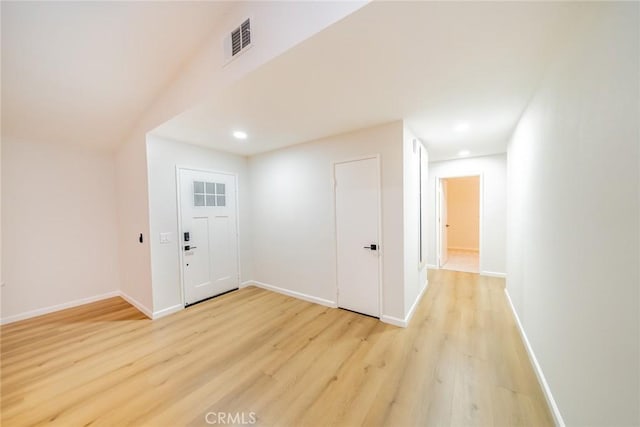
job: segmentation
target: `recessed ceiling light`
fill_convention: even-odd
[[[461,156],[467,156],[471,153],[470,152],[469,150],[462,150],[458,152],[458,155]]]
[[[468,122],[458,122],[454,127],[454,131],[457,132],[465,132],[469,130],[470,126]]]
[[[236,139],[240,139],[242,140],[247,139],[248,136],[246,132],[240,131],[235,131],[234,130],[233,135]]]

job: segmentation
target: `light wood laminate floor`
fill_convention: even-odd
[[[2,426],[49,424],[68,426],[93,425],[144,425],[157,426],[204,425],[207,412],[244,413],[246,422],[254,412],[258,425],[307,426],[345,425],[432,426],[450,425],[541,426],[553,424],[503,292],[504,280],[465,273],[438,270],[430,272],[430,285],[407,329],[398,328],[352,312],[324,307],[252,287],[219,297],[156,321],[148,320],[119,297],[1,327]]]
[[[457,250],[449,249],[447,261],[442,267],[443,269],[464,272],[475,273],[479,273],[479,251]]]

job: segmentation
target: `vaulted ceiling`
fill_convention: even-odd
[[[577,16],[589,9],[584,3],[558,2],[373,2],[282,54],[215,95],[212,99],[187,111],[152,131],[158,135],[240,154],[257,153],[402,118],[429,147],[432,159],[453,158],[459,150],[469,150],[472,156],[505,151],[507,141],[555,49],[568,35]],[[153,103],[234,5],[229,2],[2,2],[2,137],[78,145],[109,150],[119,145],[146,109]],[[245,130],[250,137],[241,143],[232,137],[233,130]],[[259,54],[260,39],[245,55]]]
[[[111,149],[119,144],[140,116],[180,70],[181,66],[199,47],[232,4],[228,2],[159,2],[81,2],[1,2],[2,22],[2,136],[35,141],[80,145],[92,148]]]
[[[263,66],[204,104],[191,109],[156,129],[155,134],[241,154],[252,154],[393,120],[404,119],[416,134],[428,144],[432,160],[456,157],[459,150],[469,150],[471,155],[505,152],[507,141],[544,71],[554,49],[562,43],[575,18],[586,9],[584,3],[524,2],[372,2]],[[246,130],[250,138],[238,142],[231,136],[234,129]]]

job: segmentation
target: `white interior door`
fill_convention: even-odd
[[[236,187],[235,176],[231,175],[186,169],[179,169],[180,212],[181,223],[179,239],[181,243],[184,296],[186,306],[239,287],[236,198]]]
[[[368,159],[337,163],[334,167],[337,247],[337,264],[338,306],[347,309],[376,317],[380,317],[380,290],[379,203],[380,195],[378,158]]]
[[[448,222],[447,205],[447,182],[443,179],[439,179],[439,210],[440,208],[439,217],[439,233],[440,237],[439,254],[439,267],[442,267],[448,260],[448,230],[449,226]]]

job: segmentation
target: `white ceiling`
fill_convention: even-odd
[[[506,151],[506,142],[543,72],[553,48],[559,44],[581,5],[555,2],[376,2],[366,6],[263,66],[206,103],[182,114],[156,129],[154,134],[245,155],[266,151],[376,124],[404,118],[415,133],[428,144],[431,158],[435,160],[455,157],[460,149],[470,150],[472,156]],[[235,128],[246,131],[250,136],[245,142],[238,142],[230,135]],[[469,130],[461,134],[452,130],[460,120],[469,123]]]
[[[140,116],[172,79],[182,64],[214,29],[215,23],[224,16],[231,3],[225,2],[12,2],[2,1],[2,136],[21,139],[82,145],[94,148],[111,148],[118,145]]]

